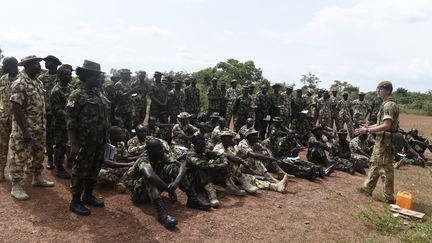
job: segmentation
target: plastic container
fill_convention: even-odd
[[[413,199],[412,195],[410,192],[400,191],[397,193],[396,204],[400,207],[406,209],[412,209]]]

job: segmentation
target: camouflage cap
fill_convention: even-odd
[[[92,61],[86,60],[85,59],[82,67],[77,67],[76,69],[77,73],[79,71],[89,71],[94,72],[105,73],[101,71],[101,67],[100,64]]]
[[[246,85],[247,86],[243,86],[243,90],[250,90],[252,88],[250,86]]]
[[[219,80],[215,77],[214,76],[211,80],[211,82],[217,82]]]
[[[62,65],[62,62],[56,57],[52,55],[49,55],[44,58],[42,59],[45,61],[50,60],[54,62],[58,65]]]
[[[346,129],[340,129],[337,133],[337,134],[342,135],[347,135],[348,133]]]
[[[234,133],[228,130],[224,131],[222,131],[220,135],[220,137],[226,136],[233,137],[235,136]]]
[[[181,119],[185,119],[190,118],[190,114],[186,112],[182,112],[178,114],[177,117],[177,118]]]
[[[155,71],[154,76],[162,76],[163,74],[159,71]]]
[[[283,120],[282,121],[281,117],[275,117],[271,120],[274,122],[282,122]]]
[[[343,94],[343,96],[348,96],[348,92],[346,91],[344,91]]]
[[[190,83],[191,81],[191,79],[187,78],[186,78],[182,81],[185,83]]]
[[[331,87],[330,91],[332,92],[336,92],[339,90],[335,87]]]
[[[248,129],[245,133],[245,138],[246,138],[251,135],[256,134],[258,134],[258,131],[254,130],[256,129],[250,128],[252,129]]]
[[[360,96],[365,96],[365,93],[364,92],[360,92],[359,95]]]
[[[304,91],[300,88],[299,88],[295,91],[297,92],[301,92]]]
[[[293,90],[293,86],[291,85],[289,85],[285,88],[288,90]]]
[[[389,81],[382,81],[378,84],[377,88],[392,89],[393,87],[391,82]]]
[[[57,69],[61,70],[59,69],[68,69],[72,71],[75,71],[72,66],[73,65],[67,64],[63,64]]]
[[[231,83],[237,83],[237,81],[238,80],[235,79],[231,80]]]
[[[138,76],[139,75],[143,75],[144,74],[145,76],[146,72],[147,71],[141,70],[137,71]]]
[[[210,117],[213,118],[220,118],[220,116],[219,112],[213,112]]]
[[[277,87],[281,87],[282,85],[280,83],[276,83],[272,85],[272,87],[273,89]]]
[[[131,73],[130,69],[124,68],[120,69],[118,72],[121,74]]]
[[[175,80],[171,83],[176,84],[182,83],[182,81],[180,80]]]
[[[23,66],[31,62],[39,62],[43,60],[43,58],[35,56],[36,55],[29,55],[31,56],[27,56],[21,59],[21,60],[17,65],[19,66]]]

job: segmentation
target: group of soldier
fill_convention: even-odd
[[[371,105],[366,101],[364,93],[360,93],[357,100],[351,101],[345,91],[340,98],[337,90],[319,90],[314,98],[312,90],[297,89],[294,96],[292,85],[284,89],[282,84],[261,85],[255,93],[255,84],[247,80],[241,88],[237,80],[231,80],[229,89],[225,89],[225,83],[213,78],[207,92],[208,108],[201,107],[201,92],[195,78],[176,80],[156,71],[150,82],[145,72],[139,71],[134,81],[130,69],[121,69],[107,79],[99,64],[88,60],[74,70],[72,66],[61,62],[56,56],[43,57],[29,56],[18,62],[13,56],[3,59],[3,75],[0,80],[0,156],[0,182],[5,179],[4,173],[9,150],[9,171],[12,184],[11,195],[18,200],[27,200],[29,196],[20,184],[26,171],[32,175],[32,186],[51,187],[55,184],[42,177],[44,154],[48,157],[46,169],[55,169],[59,179],[70,179],[72,198],[69,210],[79,215],[90,215],[91,211],[87,206],[104,207],[104,201],[94,196],[93,191],[97,183],[114,185],[117,191],[129,193],[134,203],[151,201],[155,205],[159,222],[168,228],[174,227],[178,221],[167,211],[160,194],[166,191],[172,201],[177,201],[176,190],[178,186],[187,196],[187,207],[202,210],[220,207],[216,188],[227,194],[242,196],[262,190],[284,191],[289,177],[301,177],[313,181],[318,177],[328,177],[334,170],[366,174],[365,168],[369,168],[367,179],[360,192],[370,196],[381,173],[385,173],[384,196],[389,203],[393,200],[393,168],[408,163],[424,165],[424,152],[432,147],[427,139],[420,137],[414,128],[404,137],[398,123],[399,110],[391,97],[393,86],[388,80],[378,84],[377,95]],[[203,191],[209,200],[201,200],[196,191]],[[75,70],[80,82],[73,82],[72,74]],[[301,159],[300,154],[307,147],[306,159]],[[45,61],[46,72],[41,70],[40,61]],[[147,116],[147,98],[150,102],[148,120],[144,122]],[[71,175],[64,167],[71,167]],[[24,67],[20,72],[18,66]]]

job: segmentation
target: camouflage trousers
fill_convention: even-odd
[[[134,107],[133,120],[133,127],[134,129],[137,125],[145,123],[144,122],[144,120],[146,116],[147,111],[146,110],[147,106],[145,105],[146,106],[141,106],[137,107],[137,106]]]
[[[92,187],[96,182],[99,172],[104,161],[105,144],[82,144],[81,149],[77,157],[74,162],[72,167],[71,184],[70,189],[73,194],[77,193],[81,193],[86,187]]]
[[[350,160],[341,158],[333,158],[333,161],[337,163],[335,167],[336,170],[344,171],[348,171],[348,169],[353,167],[354,163]]]
[[[254,175],[248,174],[243,174],[245,181],[252,185],[257,187],[260,189],[267,190],[271,190],[272,187],[271,186],[275,184],[269,182],[265,180],[258,180]]]
[[[337,131],[341,129],[340,125],[339,127],[340,122],[339,121],[339,117],[336,115],[332,115],[331,120],[331,125],[329,127],[333,129],[334,127],[335,126],[337,130]]]
[[[150,116],[154,117],[158,119],[160,115],[161,112],[163,111],[167,111],[167,108],[164,106],[160,106],[156,104],[154,104],[153,102],[150,104],[149,115]]]
[[[22,181],[24,172],[24,167],[27,166],[29,170],[32,174],[40,172],[43,168],[44,155],[45,145],[45,139],[46,137],[45,130],[42,129],[37,131],[31,132],[32,137],[36,139],[36,144],[32,146],[31,144],[24,143],[22,135],[18,134],[13,134],[10,138],[9,144],[9,148],[11,153],[10,170],[10,174],[12,181]]]
[[[354,131],[353,129],[353,125],[351,117],[347,114],[345,115],[341,115],[338,120],[338,126],[337,124],[338,130],[343,129],[345,124],[346,124],[349,136],[351,137],[349,138],[353,138]]]
[[[121,182],[122,182],[124,174],[126,173],[128,169],[127,167],[122,167],[124,168],[102,168],[99,172],[98,176],[97,177],[97,183],[104,184],[115,184]]]
[[[292,117],[291,116],[291,110],[284,108],[282,108],[280,112],[281,113],[281,117],[283,121],[283,123],[286,127],[290,127],[289,126],[291,122]]]
[[[46,140],[45,138],[46,144],[46,152],[49,160],[52,159],[53,154],[54,138],[53,115],[47,113],[46,116]]]
[[[55,121],[54,130],[54,143],[55,141],[54,150],[54,163],[55,161],[57,167],[62,165],[64,161],[65,156],[69,155],[68,154],[68,145],[67,147],[68,139],[66,125],[65,123],[61,124],[57,121]]]
[[[353,153],[352,152],[351,157],[354,159],[364,167],[362,168],[369,168],[369,158],[363,155],[355,153]]]
[[[299,160],[291,160],[287,158],[278,161],[279,166],[287,173],[293,175],[297,177],[302,177],[307,174],[311,172],[312,168],[316,165],[312,163],[307,161]]]
[[[9,143],[9,138],[11,131],[11,120],[9,119],[4,119],[6,120],[0,119],[0,166],[5,166],[7,162],[8,149]]]
[[[132,201],[135,203],[141,203],[146,202],[149,200],[153,201],[160,198],[161,191],[155,186],[142,177],[138,179],[126,179],[125,184],[129,191],[131,196]],[[179,166],[176,164],[167,164],[163,166],[162,171],[155,171],[164,182],[168,184],[172,182],[177,176],[179,172]],[[193,178],[189,171],[185,175],[180,182],[179,187],[181,190],[186,191],[190,189],[193,185]]]
[[[264,139],[266,136],[268,128],[268,122],[264,121],[265,115],[261,113],[257,112],[256,114],[256,118],[254,126],[255,128],[259,133],[260,137]]]
[[[394,200],[394,173],[393,162],[394,152],[391,146],[387,146],[382,142],[376,142],[374,146],[370,161],[370,165],[366,181],[364,183],[363,189],[369,194],[371,194],[375,188],[377,183],[380,176],[383,178],[384,186],[384,195],[387,200]]]
[[[268,172],[273,172],[279,174],[284,172],[279,165],[277,161],[261,161],[249,158],[245,160],[245,164],[242,168],[242,173],[246,173],[259,175],[263,176]]]

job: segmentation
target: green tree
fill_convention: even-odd
[[[315,75],[309,72],[307,75],[302,75],[300,81],[301,82],[302,82],[304,86],[302,87],[305,88],[316,89],[319,82],[320,84],[321,80]]]

